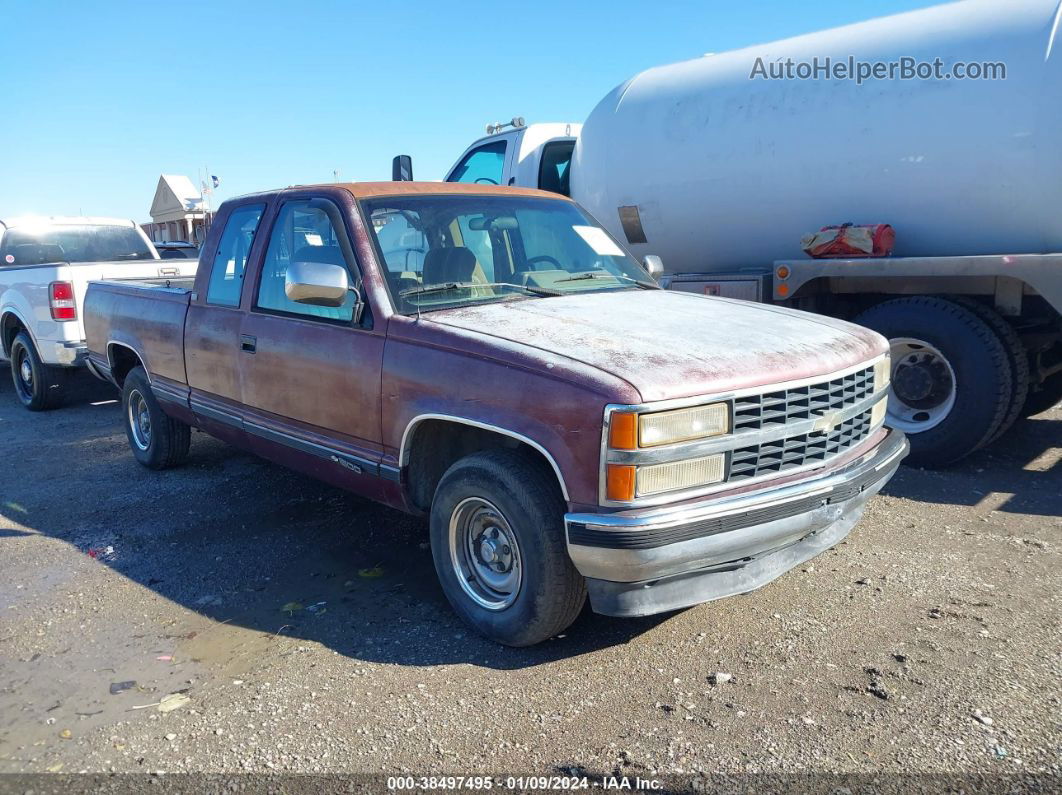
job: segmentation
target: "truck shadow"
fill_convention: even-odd
[[[882,493],[922,502],[976,506],[983,503],[986,510],[1049,516],[1062,515],[1062,412],[1062,404],[1029,419],[1021,419],[999,440],[946,470],[936,471],[903,466]]]
[[[566,634],[530,649],[506,649],[481,638],[456,619],[437,584],[425,523],[238,451],[203,434],[194,434],[191,461],[182,468],[156,474],[140,468],[129,453],[113,388],[80,377],[64,409],[36,415],[16,405],[9,380],[0,378],[0,443],[4,459],[19,458],[20,477],[6,482],[0,497],[0,542],[34,532],[63,541],[139,585],[187,609],[175,626],[158,630],[160,639],[177,639],[182,657],[225,667],[266,664],[271,656],[292,651],[284,637],[318,644],[357,660],[417,666],[464,663],[498,669],[520,669],[631,642],[667,620],[667,616],[619,621],[585,611]]]

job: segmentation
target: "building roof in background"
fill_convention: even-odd
[[[191,214],[199,214],[204,212],[204,203],[201,195],[187,176],[162,174],[159,179],[150,212],[153,222],[161,222],[183,220]]]

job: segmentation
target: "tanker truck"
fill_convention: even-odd
[[[643,71],[605,95],[583,124],[494,124],[462,154],[445,180],[540,187],[572,196],[637,255],[662,268],[660,283],[668,288],[730,298],[775,303],[855,321],[883,333],[891,342],[893,374],[887,421],[911,440],[910,464],[948,466],[1001,436],[1020,415],[1036,413],[1062,400],[1062,50],[1059,0],[1025,0],[1019,3],[966,0]],[[801,238],[829,224],[892,224],[896,242],[891,256],[814,259],[802,253]],[[412,168],[404,155],[396,159],[396,179]]]

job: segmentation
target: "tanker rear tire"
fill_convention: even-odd
[[[1001,425],[985,444],[990,444],[1002,436],[1014,423],[1021,416],[1029,394],[1030,382],[1029,354],[1014,328],[994,309],[969,298],[956,298],[957,302],[970,309],[989,325],[999,338],[1006,352],[1013,375],[1013,389],[1010,403]]]
[[[165,414],[160,407],[151,389],[145,370],[138,366],[129,372],[124,381],[122,392],[122,405],[125,428],[131,451],[138,462],[148,469],[161,470],[177,466],[185,461],[189,453],[191,432],[190,426]]]
[[[1014,377],[1006,348],[997,333],[976,312],[951,300],[938,297],[909,297],[885,301],[861,313],[853,320],[887,337],[893,350],[893,380],[886,423],[905,431],[912,446],[907,465],[938,469],[954,463],[988,442],[1002,426],[1011,407]]]

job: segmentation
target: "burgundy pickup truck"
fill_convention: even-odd
[[[122,389],[123,415],[132,452],[140,463],[155,470],[176,465],[188,455],[191,425],[252,452],[400,509],[428,517],[434,562],[443,590],[459,615],[485,636],[508,645],[534,644],[567,628],[588,596],[595,612],[619,616],[649,615],[755,589],[842,540],[907,452],[903,434],[883,428],[890,363],[884,338],[855,325],[786,309],[660,290],[646,270],[572,200],[533,190],[455,184],[397,182],[296,187],[226,201],[214,221],[194,283],[93,282],[85,303],[90,368]]]

